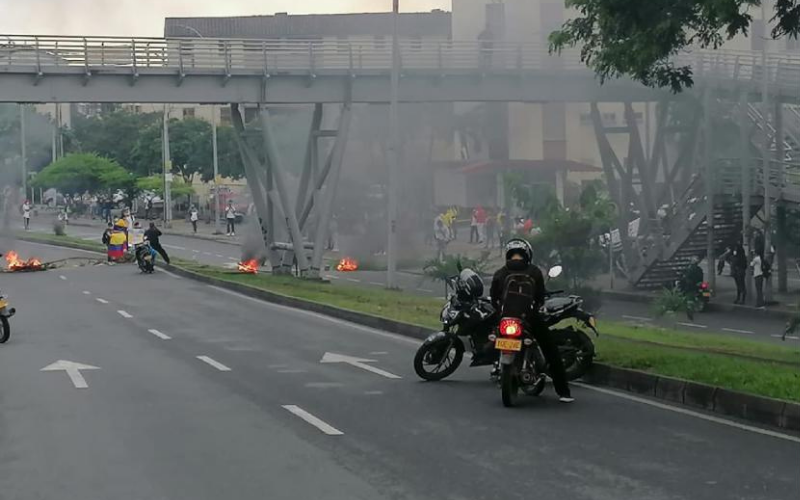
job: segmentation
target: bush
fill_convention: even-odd
[[[668,313],[685,312],[689,319],[693,319],[695,312],[699,311],[700,307],[699,301],[694,297],[690,297],[685,294],[676,288],[665,288],[657,298],[654,303],[655,314],[660,317]]]
[[[65,226],[64,222],[56,220],[53,224],[53,230],[55,235],[58,236],[64,236],[66,235]]]

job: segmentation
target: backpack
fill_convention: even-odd
[[[764,278],[769,278],[771,275],[771,268],[772,270],[771,263],[766,259],[762,259],[761,264],[761,268]]]
[[[528,273],[516,272],[508,275],[505,280],[503,289],[502,302],[502,316],[519,318],[524,320],[532,310],[535,299],[536,282]]]

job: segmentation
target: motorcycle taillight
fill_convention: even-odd
[[[709,286],[707,282],[703,282],[702,284],[701,282],[701,289],[704,290],[708,289]]]
[[[522,324],[520,320],[515,318],[503,318],[500,322],[499,330],[501,335],[507,337],[517,337],[521,336],[523,331]]]

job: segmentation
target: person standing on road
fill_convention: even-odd
[[[443,261],[446,254],[446,249],[447,245],[450,240],[450,232],[444,221],[442,216],[438,216],[434,222],[434,237],[437,249],[437,260]]]
[[[764,307],[763,287],[764,279],[765,279],[763,269],[763,258],[760,253],[756,253],[750,264],[753,270],[753,276],[755,281],[756,293],[756,307],[760,308]]]
[[[737,297],[734,304],[745,304],[747,295],[746,284],[747,260],[744,249],[740,242],[732,247],[730,259],[731,274],[735,282],[737,293]]]
[[[487,212],[483,207],[479,205],[476,209],[477,230],[478,238],[478,243],[483,244],[486,236],[486,230]]]
[[[167,264],[170,264],[170,259],[167,253],[160,243],[160,237],[162,233],[156,226],[154,222],[150,222],[149,229],[145,231],[144,236],[149,242],[152,249],[159,253]]]
[[[235,236],[235,228],[236,210],[234,205],[233,200],[229,200],[226,210],[227,234],[229,236]]]
[[[22,206],[22,212],[24,224],[24,229],[29,230],[31,214],[32,207],[30,201],[26,199]]]
[[[480,240],[479,236],[478,225],[478,221],[477,214],[478,210],[476,207],[472,212],[470,226],[470,234],[469,243],[476,243]]]
[[[190,213],[189,216],[193,229],[193,233],[196,234],[197,232],[197,223],[199,218],[199,214],[197,209],[193,204],[190,209]]]
[[[497,218],[494,214],[494,210],[487,211],[485,226],[485,248],[489,249],[493,248],[495,240],[497,227]]]

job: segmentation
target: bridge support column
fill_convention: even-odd
[[[752,216],[751,212],[752,196],[751,190],[753,177],[750,147],[751,143],[749,133],[751,122],[748,113],[749,102],[747,91],[742,91],[739,96],[739,131],[740,135],[739,148],[741,175],[742,232],[741,240],[749,262],[751,243],[752,232],[750,227]],[[746,288],[749,297],[755,297],[751,293],[754,289],[753,276],[749,265],[747,269]]]
[[[716,256],[714,227],[715,223],[715,184],[714,180],[715,176],[714,167],[712,164],[712,151],[713,139],[711,115],[712,111],[712,89],[706,88],[704,92],[703,109],[704,116],[703,127],[703,133],[704,153],[703,157],[705,178],[707,214],[707,242],[706,246],[707,278],[712,291],[716,289]]]
[[[783,115],[783,103],[776,98],[774,117],[776,162],[777,168],[777,187],[776,198],[777,202],[776,211],[776,237],[775,244],[777,255],[778,290],[781,294],[788,292],[788,281],[786,232],[786,209],[785,204],[782,200],[785,187],[785,137]]]

